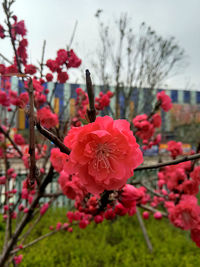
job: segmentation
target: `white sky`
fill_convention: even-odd
[[[181,74],[168,81],[168,87],[172,88],[195,89],[200,90],[200,35],[199,31],[200,27],[200,19],[199,15],[200,5],[200,0],[118,0],[40,0],[17,0],[13,7],[14,12],[20,20],[24,19],[28,30],[29,50],[29,63],[36,64],[40,59],[43,40],[46,39],[47,43],[46,54],[45,59],[56,57],[56,51],[61,48],[65,48],[69,40],[76,20],[78,20],[78,27],[73,45],[77,54],[83,61],[85,66],[87,66],[87,56],[90,51],[94,51],[97,44],[98,32],[97,22],[94,16],[97,9],[103,9],[103,13],[105,21],[112,22],[114,18],[118,18],[121,12],[127,12],[132,19],[132,25],[137,29],[140,23],[144,21],[164,37],[175,36],[180,46],[184,48],[188,56],[189,65]],[[9,47],[8,41],[0,39],[0,52],[7,56],[8,58],[12,58],[12,51]],[[2,24],[5,17],[3,13],[2,6],[0,6],[0,24]],[[75,71],[70,71],[71,77],[71,82],[74,82],[77,76]]]

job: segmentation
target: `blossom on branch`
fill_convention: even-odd
[[[74,172],[78,172],[80,178],[80,182],[86,187],[87,191],[94,194],[98,194],[106,190],[113,190],[120,189],[133,174],[133,170],[143,162],[143,158],[142,153],[130,128],[130,124],[125,120],[114,120],[108,116],[103,117],[98,117],[95,122],[81,127],[72,128],[64,140],[64,144],[72,150],[70,154],[70,166]]]

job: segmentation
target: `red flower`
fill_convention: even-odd
[[[65,83],[69,78],[68,74],[66,73],[68,72],[59,72],[57,78],[58,81],[60,81],[60,83]]]
[[[17,145],[21,145],[25,144],[25,141],[21,134],[15,134],[14,137],[14,141]]]
[[[130,130],[130,124],[125,120],[114,120],[110,116],[98,117],[94,123],[91,123],[82,127],[76,127],[71,129],[64,140],[65,145],[72,149],[70,156],[70,162],[72,165],[73,172],[78,172],[80,177],[80,181],[90,193],[97,194],[102,192],[105,190],[111,190],[120,189],[133,174],[133,170],[142,163],[143,159],[142,152],[141,152],[133,134]]]
[[[59,67],[58,63],[54,60],[48,59],[50,60],[47,60],[46,64],[49,69],[53,72],[57,71],[57,70]]]
[[[28,65],[26,65],[25,68],[25,73],[28,74],[32,75],[36,73],[37,71],[37,69],[34,65],[30,64]]]
[[[48,129],[54,127],[58,124],[58,118],[57,114],[52,113],[48,107],[43,107],[43,108],[37,111],[37,117],[40,122],[41,122],[42,126],[46,127]]]
[[[162,102],[161,103],[161,105],[162,109],[166,112],[169,111],[172,107],[171,98],[167,95],[166,94],[164,91],[159,92],[157,93],[157,97],[158,101]]]
[[[49,83],[50,82],[53,80],[53,75],[51,73],[47,73],[46,75],[46,79]]]
[[[5,31],[2,25],[0,25],[0,38],[3,38],[1,39],[5,38],[5,34],[4,33]]]
[[[170,141],[166,144],[168,144],[168,146],[167,150],[170,151],[171,156],[174,160],[178,155],[182,155],[183,153],[182,147],[182,143],[180,142],[172,141]]]

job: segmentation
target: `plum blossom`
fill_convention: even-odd
[[[85,186],[88,192],[95,194],[101,193],[105,190],[111,190],[120,189],[133,174],[133,170],[142,163],[143,157],[135,138],[130,130],[130,124],[125,120],[114,120],[108,116],[103,117],[98,117],[94,123],[91,123],[82,127],[75,127],[70,130],[63,143],[72,150],[69,157],[71,166],[73,172],[78,172],[80,178],[80,182]]]

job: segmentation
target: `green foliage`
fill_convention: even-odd
[[[84,230],[80,229],[75,225],[74,232],[70,233],[63,231],[41,241],[35,245],[19,253],[24,255],[23,262],[19,265],[22,267],[45,267],[43,266],[54,267],[56,266],[63,267],[67,266],[72,267],[122,267],[136,266],[141,267],[145,266],[156,267],[168,266],[173,267],[189,267],[200,266],[199,249],[190,239],[188,233],[175,228],[169,224],[167,220],[157,221],[152,217],[145,224],[154,250],[152,254],[149,253],[141,230],[138,223],[136,216],[132,217],[125,216],[113,222],[106,221],[98,225],[92,223]],[[31,241],[41,234],[45,234],[48,230],[49,225],[55,225],[59,221],[63,223],[66,222],[65,210],[60,209],[49,210],[47,214],[35,229],[27,242]]]

